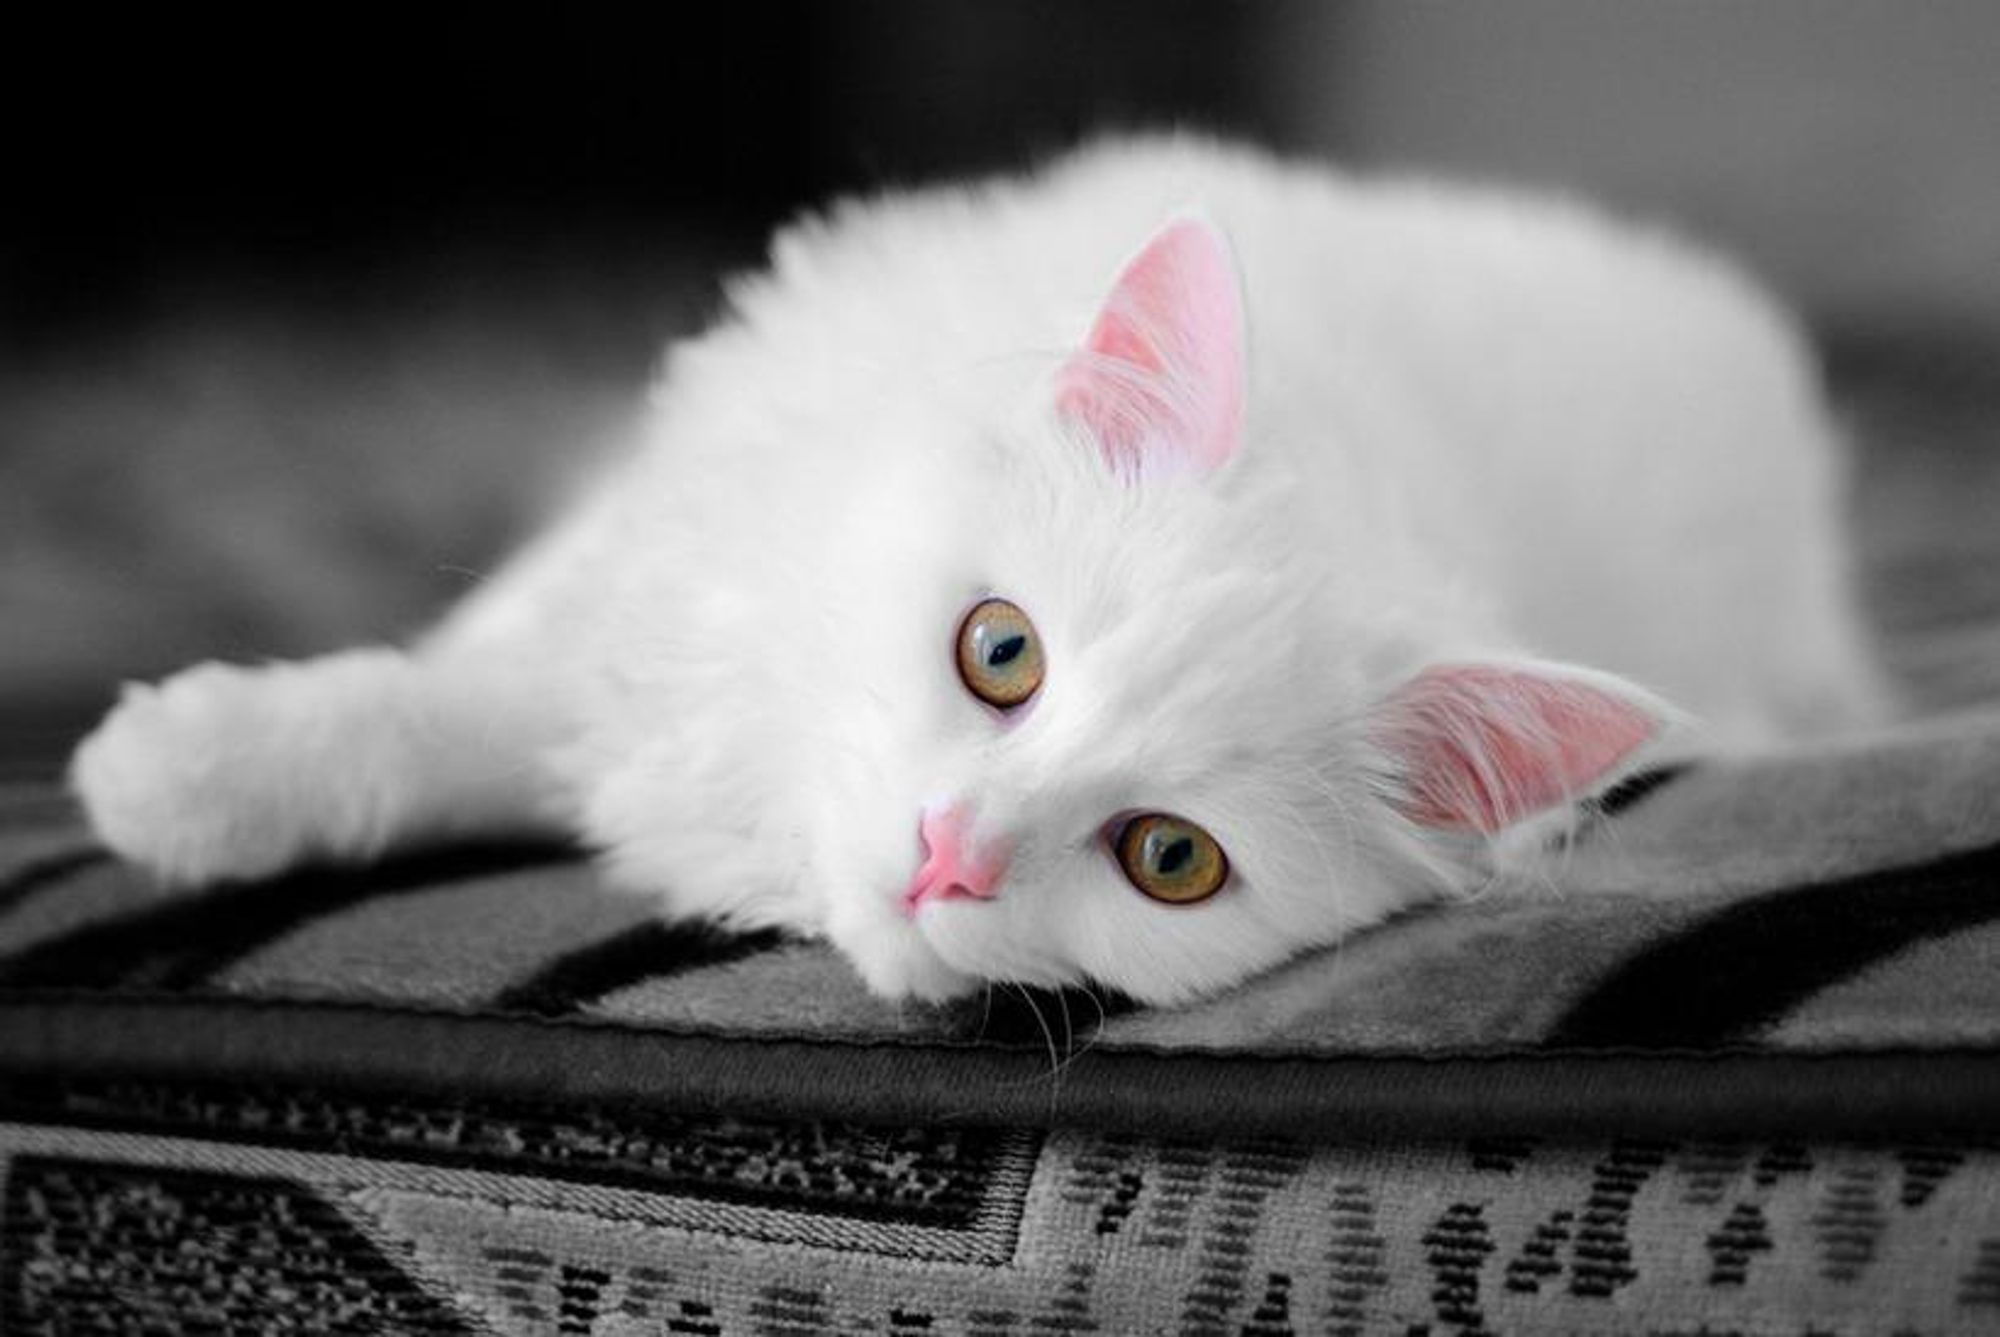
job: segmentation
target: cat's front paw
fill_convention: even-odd
[[[304,824],[294,809],[304,798],[272,756],[273,744],[284,734],[273,717],[267,671],[210,663],[191,668],[156,686],[127,685],[114,711],[76,748],[69,778],[99,838],[117,855],[152,869],[166,882],[183,885],[227,878],[251,878],[277,872],[300,855]]]

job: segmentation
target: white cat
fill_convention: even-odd
[[[126,696],[74,757],[72,779],[104,841],[176,884],[250,875],[474,833],[550,830],[582,836],[618,883],[656,894],[662,913],[824,935],[884,994],[944,998],[996,981],[1105,984],[1152,1003],[1210,992],[1425,898],[1473,889],[1515,848],[1678,740],[1683,708],[1726,745],[1867,720],[1882,708],[1844,573],[1836,444],[1794,325],[1737,272],[1683,244],[1565,203],[1419,182],[1367,182],[1191,137],[1100,143],[1029,177],[848,202],[779,234],[769,272],[738,282],[727,319],[672,351],[641,451],[417,644],[254,668],[205,665]]]

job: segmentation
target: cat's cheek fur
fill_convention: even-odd
[[[941,959],[970,979],[1055,987],[1078,985],[1106,988],[1151,1006],[1179,1005],[1224,990],[1305,950],[1329,944],[1411,906],[1477,884],[1474,860],[1451,861],[1386,807],[1370,810],[1353,795],[1359,827],[1346,833],[1308,831],[1272,807],[1239,806],[1216,823],[1242,853],[1242,866],[1220,893],[1197,905],[1175,906],[1150,900],[1126,881],[1106,851],[1092,847],[1040,853],[1021,861],[996,899],[926,905],[919,926]]]
[[[1268,829],[1235,829],[1240,846],[1257,856],[1211,899],[1191,906],[1154,903],[1127,885],[1106,889],[1112,893],[1090,903],[1075,932],[1082,969],[1093,980],[1151,1006],[1177,1005],[1219,992],[1310,949],[1332,945],[1351,933],[1460,886],[1460,874],[1412,840],[1401,857],[1390,852],[1396,823],[1389,819],[1378,836],[1308,838],[1281,822]]]

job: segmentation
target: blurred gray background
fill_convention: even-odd
[[[636,21],[448,6],[408,15],[24,19],[10,41],[20,72],[0,89],[11,190],[0,220],[0,774],[47,770],[123,677],[156,675],[192,658],[290,655],[407,633],[492,565],[574,472],[616,445],[663,343],[714,314],[719,274],[756,262],[770,225],[827,194],[1029,161],[1096,128],[1189,123],[1368,168],[1448,171],[1570,188],[1676,222],[1738,251],[1809,315],[1861,445],[1857,516],[1870,598],[1896,669],[1920,704],[1940,708],[2000,694],[2000,5],[1973,0],[1424,3],[876,0],[788,5],[748,1],[694,20],[678,5]]]

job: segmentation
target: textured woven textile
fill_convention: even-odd
[[[1566,1144],[1512,1136],[1402,1147],[1310,1140],[1181,1141],[1084,1131],[952,1127],[890,1130],[819,1121],[695,1119],[600,1107],[386,1101],[293,1089],[72,1082],[11,1093],[16,1123],[0,1123],[0,1316],[9,1332],[264,1331],[458,1333],[1256,1333],[1988,1333],[2000,1326],[2000,1146],[1620,1139]]]
[[[169,896],[97,851],[63,799],[33,788],[0,801],[0,1001],[87,989],[97,995],[314,1001],[586,1019],[690,1033],[860,1040],[962,1038],[1047,1025],[1046,1043],[1061,1051],[1088,1031],[1094,1049],[1198,1049],[1237,1054],[1428,1055],[1606,1048],[1844,1052],[2000,1044],[2000,772],[2000,715],[1972,715],[1834,750],[1743,760],[1713,759],[1627,787],[1548,864],[1546,883],[1412,914],[1207,1003],[1170,1011],[1138,1012],[1109,997],[995,994],[954,1009],[876,1001],[824,946],[661,923],[645,899],[606,892],[586,865],[562,850],[473,849],[440,852],[369,870],[313,870],[272,882]]]
[[[656,922],[643,903],[607,893],[571,851],[479,848],[168,897],[94,848],[60,794],[30,787],[0,797],[0,1332],[772,1333],[1970,1333],[2000,1330],[2000,719],[1970,718],[1837,751],[1695,765],[1614,794],[1535,891],[1418,913],[1198,1007],[1152,1013],[1098,995],[1011,992],[945,1010],[879,1003],[822,947]]]

